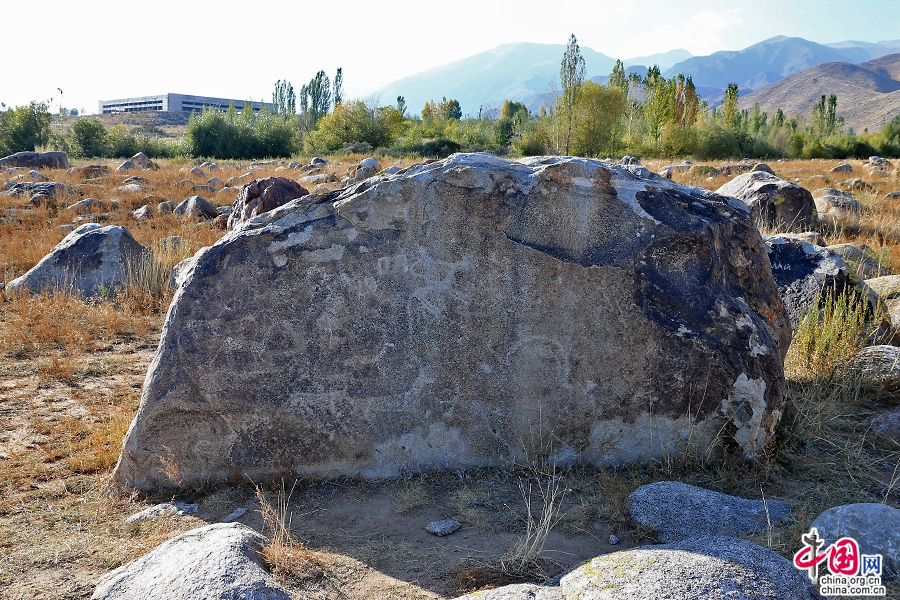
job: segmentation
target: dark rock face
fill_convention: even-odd
[[[67,184],[56,182],[19,182],[9,185],[6,191],[11,195],[15,196],[24,195],[33,195],[37,194],[50,197],[60,194],[66,194],[73,195],[75,192],[73,188]]]
[[[799,240],[778,236],[764,238],[772,268],[772,272],[791,322],[792,327],[796,328],[807,311],[818,302],[823,293],[840,294],[854,289],[867,298],[868,290],[851,267],[846,266],[840,256],[834,251]]]
[[[751,208],[754,219],[761,227],[795,232],[804,231],[814,226],[817,220],[815,203],[809,191],[792,183],[787,182],[768,172],[759,170],[740,175],[718,189],[717,194],[733,196],[746,203]]]
[[[21,167],[34,169],[47,168],[68,168],[68,162],[67,155],[63,152],[54,151],[48,152],[39,152],[28,151],[16,153],[0,159],[0,166],[5,167]]]
[[[688,442],[703,452],[718,438],[724,443],[715,450],[754,456],[772,435],[784,405],[783,359],[790,339],[790,329],[761,239],[743,203],[650,175],[646,178],[591,160],[543,157],[510,162],[485,154],[463,154],[322,196],[306,196],[255,218],[196,256],[173,299],[157,355],[148,374],[139,410],[113,478],[123,486],[150,489],[173,486],[162,463],[179,464],[179,483],[196,487],[240,473],[256,478],[274,474],[393,476],[406,470],[498,464],[553,452],[553,460],[619,464],[687,449]]]
[[[46,256],[34,267],[25,274],[9,283],[6,288],[11,291],[28,289],[34,292],[65,290],[70,290],[87,297],[97,295],[103,289],[112,289],[127,282],[126,261],[140,259],[144,249],[125,228],[117,226],[102,227],[94,222],[80,226],[68,235]]]
[[[305,188],[295,181],[282,177],[268,177],[270,178],[257,179],[243,186],[232,206],[232,211],[228,219],[228,228],[233,229],[257,215],[270,211],[292,200],[300,198],[309,194]]]

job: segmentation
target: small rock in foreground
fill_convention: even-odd
[[[461,523],[454,520],[442,520],[429,523],[425,528],[428,532],[441,537],[451,534],[460,529]]]

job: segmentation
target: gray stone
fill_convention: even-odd
[[[228,229],[234,229],[258,215],[271,211],[293,200],[308,195],[308,191],[298,183],[283,177],[270,177],[262,179],[257,179],[243,186],[240,191],[232,206],[227,223]]]
[[[823,246],[823,239],[821,233],[814,231],[807,231],[809,232],[789,233],[778,234],[778,237],[789,239],[794,239],[818,246]]]
[[[182,285],[191,273],[196,261],[194,255],[181,261],[174,266],[170,274],[169,285],[176,288]]]
[[[155,505],[137,513],[132,515],[125,519],[125,524],[129,524],[137,522],[156,519],[169,516],[189,514],[196,514],[200,507],[196,504],[190,504],[174,501]]]
[[[900,275],[887,275],[868,279],[864,281],[870,289],[877,294],[881,301],[900,298]]]
[[[188,198],[181,202],[173,209],[172,213],[177,216],[186,218],[205,219],[213,218],[219,214],[213,205],[201,196],[196,195]]]
[[[206,173],[201,169],[197,167],[192,167],[189,171],[191,174],[202,177],[206,176]]]
[[[144,221],[150,219],[153,213],[151,205],[144,205],[137,209],[135,209],[132,214],[136,220],[140,221]]]
[[[58,182],[31,182],[21,181],[19,182],[8,182],[5,186],[9,194],[13,196],[26,195],[31,196],[37,194],[45,196],[56,196],[64,194],[74,195],[75,191],[72,187],[66,184]]]
[[[566,575],[560,581],[559,586],[564,598],[600,600],[644,600],[652,598],[669,598],[681,600],[813,600],[819,597],[805,572],[797,570],[789,560],[765,548],[739,538],[712,536],[704,536],[671,544],[641,547],[597,557]]]
[[[110,174],[109,168],[105,165],[96,164],[94,165],[90,165],[83,167],[72,167],[68,169],[68,173],[82,176],[84,178],[96,178],[106,176]]]
[[[376,175],[378,170],[368,167],[360,166],[356,168],[354,178],[357,181],[361,181],[367,179]]]
[[[161,214],[171,214],[175,207],[176,207],[176,203],[173,201],[162,201],[157,206],[157,211]]]
[[[733,196],[746,203],[751,209],[754,218],[762,227],[782,231],[805,231],[816,225],[816,205],[809,191],[792,183],[787,182],[765,171],[755,171],[738,176],[718,189],[717,194]]]
[[[150,158],[141,152],[138,152],[129,160],[136,165],[142,168],[146,168],[151,162]]]
[[[780,525],[791,511],[789,505],[773,500],[748,500],[675,481],[663,481],[639,487],[628,496],[629,511],[632,519],[638,524],[654,527],[658,530],[658,539],[663,542],[672,542],[687,538],[708,535],[733,536],[763,531],[770,525],[774,527]]]
[[[822,220],[832,222],[843,222],[851,219],[858,218],[864,209],[863,205],[853,198],[848,192],[844,192],[831,188],[817,189],[813,194],[818,216]]]
[[[764,172],[768,173],[772,175],[777,175],[766,163],[758,163],[751,168],[751,172]]]
[[[190,191],[195,192],[205,192],[211,194],[217,193],[217,189],[214,186],[199,184],[192,186]]]
[[[396,165],[391,165],[383,170],[382,173],[386,175],[392,175],[400,172],[404,169]]]
[[[850,290],[854,290],[865,298],[870,294],[869,289],[859,278],[853,268],[846,265],[841,257],[833,251],[799,240],[778,236],[764,237],[773,274],[793,328],[796,329],[805,313],[818,302],[823,293],[838,295]]]
[[[315,185],[317,184],[334,182],[337,179],[333,173],[324,173],[322,174],[314,175],[302,177],[298,179],[298,183],[304,185]]]
[[[626,165],[640,165],[640,161],[637,157],[626,155],[619,162],[619,164]]]
[[[310,165],[323,166],[329,164],[328,161],[320,157],[315,157],[311,160]]]
[[[853,179],[842,182],[840,186],[850,190],[869,191],[874,191],[874,187],[870,184],[861,179]]]
[[[532,443],[557,448],[559,460],[622,464],[696,447],[718,453],[717,438],[736,455],[754,457],[771,438],[785,402],[783,362],[791,334],[761,240],[742,202],[654,177],[651,181],[585,158],[535,157],[513,163],[481,152],[456,155],[397,175],[321,196],[306,196],[256,217],[195,256],[197,262],[176,293],[144,387],[142,401],[113,478],[125,487],[154,489],[173,486],[160,459],[179,462],[179,482],[191,488],[225,480],[238,469],[254,480],[287,470],[309,476],[393,477],[409,470],[503,464],[541,452]],[[698,403],[698,388],[709,401]],[[535,426],[546,434],[536,441]]]
[[[618,537],[614,535],[610,535],[608,541],[610,545],[617,545],[620,541]]]
[[[207,185],[217,189],[223,188],[224,184],[223,180],[216,177],[212,177],[207,181]]]
[[[227,186],[235,186],[243,183],[256,177],[252,171],[239,176],[235,176],[230,178],[225,182]]]
[[[143,177],[134,175],[136,176],[130,176],[125,179],[122,183],[127,185],[128,184],[148,184],[150,181]]]
[[[144,249],[125,228],[117,226],[102,227],[98,224],[88,223],[80,226],[64,238],[54,249],[25,274],[9,283],[7,287],[12,290],[29,288],[32,292],[53,291],[75,291],[86,297],[95,296],[103,290],[110,290],[127,282],[126,261],[137,260],[144,254]]]
[[[142,193],[143,189],[141,185],[136,183],[132,183],[124,185],[115,188],[115,191],[121,193]]]
[[[191,188],[195,185],[191,180],[187,179],[182,179],[172,184],[178,188]]]
[[[888,412],[880,414],[872,418],[870,426],[871,430],[881,435],[892,439],[900,443],[900,407]]]
[[[866,385],[884,389],[896,389],[900,384],[900,348],[890,345],[875,345],[863,348],[854,357],[851,364],[854,369],[863,379]]]
[[[431,522],[426,525],[425,530],[430,533],[440,537],[450,535],[461,528],[461,523],[454,520],[441,520]]]
[[[222,519],[221,522],[226,523],[234,522],[235,521],[243,516],[248,512],[246,508],[237,508]]]
[[[358,163],[358,167],[366,169],[372,169],[376,171],[376,172],[380,170],[380,167],[377,161],[373,158],[364,158]]]
[[[890,192],[885,194],[885,197],[889,199],[895,199],[900,198],[900,191],[896,191],[894,192]]]
[[[841,537],[852,537],[858,542],[861,554],[881,554],[883,558],[883,578],[894,581],[900,574],[900,510],[884,504],[872,503],[861,503],[838,506],[826,510],[813,521],[812,525],[826,541],[826,545],[831,544]]]
[[[265,542],[265,538],[248,527],[237,523],[225,524],[219,523],[192,530],[166,542],[142,557],[104,576],[91,597],[92,600],[186,600],[211,599],[248,600],[290,600],[291,595],[271,577],[264,567],[259,549]]]
[[[116,169],[117,172],[125,172],[131,170],[139,168],[135,163],[130,160],[126,160],[119,165]]]
[[[853,172],[853,168],[850,164],[846,163],[841,163],[829,170],[829,173],[848,173]]]
[[[455,600],[567,600],[558,586],[545,586],[529,583],[524,584],[515,584],[507,585],[492,589],[479,591],[456,598]]]
[[[24,151],[0,159],[0,167],[20,167],[32,169],[50,168],[52,169],[59,168],[63,169],[68,168],[68,162],[67,155],[63,152],[56,151],[44,152]]]
[[[853,268],[860,278],[867,280],[890,274],[886,265],[875,258],[873,250],[864,244],[858,243],[846,243],[829,246],[826,248],[840,255],[845,264]]]
[[[100,199],[90,198],[86,198],[68,206],[67,210],[73,211],[80,214],[93,212],[95,210],[106,210],[111,204]]]
[[[35,170],[31,170],[28,175],[33,181],[44,182],[48,181],[48,178],[46,176]]]

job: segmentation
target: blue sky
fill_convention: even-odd
[[[582,46],[623,59],[682,47],[699,56],[719,50],[737,50],[777,35],[797,36],[823,43],[852,40],[873,42],[900,39],[900,0],[682,0],[645,0],[635,3],[618,0],[486,1],[452,0],[441,2],[312,2],[279,0],[205,3],[165,0],[143,3],[102,0],[79,3],[45,0],[38,7],[24,2],[6,2],[0,11],[3,33],[0,43],[4,56],[16,60],[5,64],[6,73],[0,85],[0,101],[12,106],[39,99],[96,113],[98,100],[169,92],[270,100],[276,79],[289,79],[297,89],[322,68],[330,76],[342,66],[347,96],[367,98],[382,84],[510,42],[564,43],[573,32]]]

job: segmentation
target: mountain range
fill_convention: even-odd
[[[845,62],[826,62],[800,72],[745,96],[739,98],[738,108],[752,110],[756,103],[771,117],[779,107],[787,114],[810,116],[814,105],[824,96],[834,94],[838,97],[837,114],[845,118],[845,126],[860,132],[867,128],[879,129],[883,123],[900,114],[900,52],[856,64]]]
[[[506,99],[524,103],[533,111],[549,103],[565,49],[564,45],[516,43],[502,45],[482,53],[400,79],[373,93],[384,104],[393,104],[398,96],[403,96],[411,113],[416,114],[427,101],[453,98],[459,101],[464,115],[477,116],[480,111],[498,109]],[[691,75],[700,95],[714,106],[721,101],[724,89],[730,81],[738,83],[742,96],[824,63],[838,62],[856,64],[900,52],[900,40],[875,43],[850,41],[822,45],[802,38],[777,36],[739,51],[720,51],[707,56],[694,56],[682,49],[623,60],[628,70],[643,74],[649,66],[657,64],[667,78],[681,73]],[[585,59],[587,80],[607,81],[616,59],[582,46],[581,52]]]

